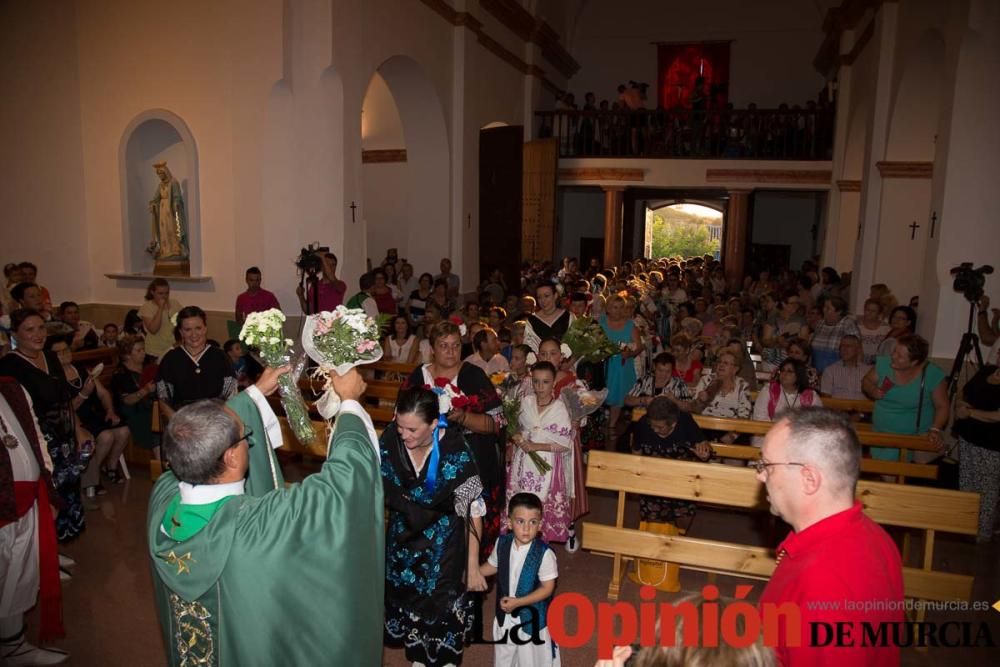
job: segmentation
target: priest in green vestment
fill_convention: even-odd
[[[245,492],[252,451],[263,444],[251,427],[218,401],[201,401],[180,409],[169,422],[163,447],[172,468],[157,481],[152,493],[148,518],[148,537],[153,568],[155,601],[170,665],[268,666],[275,665],[381,665],[384,573],[383,497],[376,436],[370,419],[358,402],[365,385],[355,369],[342,376],[331,376],[335,391],[343,398],[323,468],[298,484],[253,496]],[[256,386],[264,396],[275,391],[279,371],[267,369]]]
[[[228,400],[225,405],[238,416],[248,433],[247,438],[249,450],[249,470],[246,477],[245,494],[252,496],[261,496],[273,490],[284,488],[284,478],[274,450],[282,446],[282,438],[280,422],[258,385],[251,385]]]

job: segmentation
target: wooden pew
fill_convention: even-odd
[[[109,387],[111,378],[118,364],[119,357],[117,348],[108,348],[103,347],[95,349],[78,351],[72,354],[72,359],[73,363],[81,365],[89,371],[101,363],[105,364],[99,378],[104,387]]]
[[[824,396],[822,396],[823,407],[839,411],[861,413],[870,416],[874,410],[874,402],[870,400],[841,399]],[[755,402],[759,394],[759,391],[750,391],[751,400]]]
[[[938,476],[938,466],[929,464],[889,461],[867,458],[862,458],[860,468],[862,474],[872,474],[902,476],[930,480],[936,480]],[[750,461],[759,459],[761,455],[761,448],[744,445],[736,445],[721,443],[709,443],[713,450],[720,458],[735,459]]]
[[[765,492],[751,469],[597,451],[590,451],[586,487],[617,492],[618,500],[615,526],[586,522],[583,526],[583,547],[593,552],[613,557],[614,564],[607,598],[618,599],[624,565],[630,559],[643,558],[667,561],[688,569],[766,580],[776,567],[773,548],[679,536],[660,535],[623,527],[626,494],[635,493],[762,512],[766,507]],[[932,568],[935,536],[938,531],[974,536],[978,529],[979,495],[973,493],[860,481],[856,493],[867,515],[881,525],[924,531],[923,560],[917,568],[904,564],[903,578],[906,597],[935,601],[970,600],[973,576],[936,571]]]
[[[866,428],[855,428],[862,445],[895,448],[904,450],[938,452],[937,448],[929,442],[927,437],[877,432]],[[772,425],[771,422],[711,417],[702,415],[692,415],[697,424],[704,429],[727,431],[757,435],[765,435]]]

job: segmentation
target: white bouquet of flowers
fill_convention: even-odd
[[[240,340],[249,348],[257,348],[260,358],[267,366],[276,367],[292,364],[292,371],[279,377],[279,393],[289,424],[300,443],[306,444],[312,441],[314,433],[308,410],[298,386],[298,379],[304,367],[304,357],[300,354],[296,355],[292,353],[293,340],[284,338],[283,327],[286,317],[278,308],[265,311],[252,313],[248,315],[239,336]]]
[[[373,363],[381,359],[383,352],[380,342],[381,332],[388,320],[387,316],[379,316],[376,320],[370,317],[361,309],[350,309],[340,305],[333,311],[324,311],[308,317],[303,328],[302,345],[307,355],[319,364],[313,375],[326,378],[324,395],[316,402],[316,408],[325,419],[331,419],[339,411],[340,399],[333,389],[330,379],[331,371],[343,376],[352,368],[359,365]]]

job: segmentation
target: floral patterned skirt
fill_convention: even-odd
[[[464,645],[471,639],[473,624],[473,597],[467,593],[457,597],[442,614],[435,618],[424,618],[413,611],[393,605],[386,605],[385,628],[386,644],[391,646],[403,644],[407,661],[422,663],[428,667],[435,667],[450,664],[461,665]]]
[[[53,464],[52,483],[62,504],[55,521],[58,542],[62,543],[70,541],[79,535],[85,528],[85,509],[82,501],[80,479],[90,457],[78,454],[74,442],[60,442],[54,439],[47,442],[47,448]]]
[[[555,455],[551,470],[543,474],[539,473],[530,459],[522,450],[516,450],[509,466],[506,500],[502,524],[506,527],[507,521],[506,506],[515,493],[527,492],[535,494],[542,500],[543,508],[542,537],[547,542],[567,542],[569,535],[569,527],[575,517],[572,516],[572,490],[567,488],[565,471],[566,455]]]

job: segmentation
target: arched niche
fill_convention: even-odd
[[[127,125],[120,142],[119,159],[121,188],[122,234],[124,269],[127,273],[152,273],[155,259],[145,250],[152,237],[149,204],[160,182],[152,165],[165,160],[172,175],[180,184],[187,212],[189,250],[191,274],[200,276],[202,267],[197,145],[187,124],[176,114],[161,108],[142,112]]]
[[[450,193],[451,173],[450,150],[443,109],[436,89],[419,64],[408,56],[396,55],[384,61],[369,80],[362,113],[363,149],[382,153],[374,161],[364,163],[362,173],[364,200],[363,218],[366,224],[368,254],[374,264],[383,258],[388,247],[397,247],[400,257],[406,257],[417,272],[435,270],[441,258],[450,256],[455,266],[461,266],[459,258],[452,256]]]

